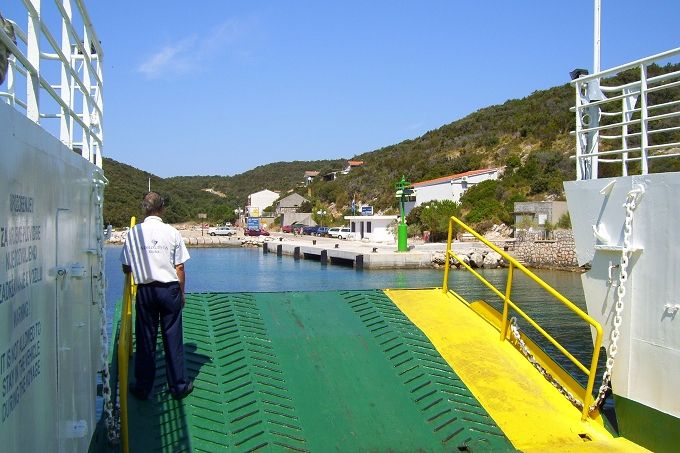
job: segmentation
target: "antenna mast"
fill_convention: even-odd
[[[600,58],[601,32],[600,34],[601,24],[601,0],[594,0],[594,41],[593,64],[593,74],[599,73],[601,69]]]

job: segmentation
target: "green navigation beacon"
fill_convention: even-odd
[[[413,194],[415,192],[411,187],[411,183],[405,180],[405,176],[402,176],[401,180],[395,184],[396,190],[396,197],[400,199],[400,222],[398,226],[398,251],[401,252],[408,251],[407,238],[407,226],[405,220],[405,198]]]

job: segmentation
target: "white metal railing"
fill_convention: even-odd
[[[576,114],[576,146],[577,180],[598,179],[599,163],[620,165],[620,174],[625,176],[631,173],[646,174],[650,172],[649,162],[654,159],[680,157],[680,71],[669,65],[664,67],[658,65],[680,55],[680,47],[665,52],[594,74],[580,77],[572,82],[576,91],[576,104],[574,110]],[[626,83],[616,86],[605,86],[606,78],[625,72]],[[659,74],[649,77],[649,67],[657,64]]]
[[[0,85],[0,100],[5,102],[24,112],[29,119],[45,127],[43,120],[59,119],[58,130],[52,130],[65,145],[81,154],[84,158],[101,167],[102,163],[103,131],[103,85],[102,64],[103,52],[89,16],[82,0],[55,0],[56,8],[47,12],[49,1],[42,5],[40,0],[21,0],[23,18],[7,16],[7,12],[0,11],[11,24],[14,31],[14,40],[0,25],[0,43],[11,52],[6,82]],[[59,42],[51,31],[46,18],[54,16],[60,23]],[[25,30],[19,24],[26,19]],[[48,62],[57,62],[58,69]],[[82,37],[76,28],[82,28]]]

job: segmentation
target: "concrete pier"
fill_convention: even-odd
[[[329,239],[323,238],[311,239],[285,238],[281,241],[274,237],[271,241],[263,243],[263,253],[273,253],[274,245],[272,241],[276,240],[276,256],[290,255],[295,259],[304,259],[318,261],[322,264],[340,265],[351,266],[358,270],[367,269],[411,268],[424,268],[432,266],[432,250],[411,250],[407,252],[396,252],[396,245],[379,245],[372,243],[363,243],[359,241]]]
[[[240,233],[234,236],[210,236],[198,230],[179,229],[186,245],[192,247],[222,248],[227,247],[262,247],[263,254],[274,253],[278,256],[290,256],[296,259],[307,259],[317,261],[322,265],[338,265],[349,266],[359,269],[403,269],[432,268],[434,253],[441,253],[445,248],[445,244],[419,244],[405,252],[397,252],[397,244],[391,244],[308,236],[296,236],[291,234],[274,232],[271,236],[248,237]],[[125,235],[119,234],[107,243],[111,244],[122,244]],[[464,248],[470,248],[471,244],[465,244]],[[453,248],[464,245],[456,243]]]

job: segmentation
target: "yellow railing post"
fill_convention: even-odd
[[[444,279],[442,287],[444,293],[448,293],[448,281],[450,266],[451,247],[453,226],[453,222],[450,218],[449,223],[448,234],[444,267],[445,265],[444,274]]]
[[[584,421],[589,415],[589,406],[593,399],[592,394],[600,350],[603,339],[603,329],[599,323],[507,253],[503,251],[453,215],[449,222],[449,227],[446,258],[453,257],[464,267],[503,301],[503,312],[501,324],[500,340],[505,341],[507,337],[509,307],[513,309],[575,365],[588,376],[587,384],[584,392],[582,417]],[[597,331],[590,367],[586,368],[583,364],[511,300],[511,294],[513,278],[513,272],[515,268],[521,271],[535,283],[595,329]],[[452,231],[455,223],[464,230],[470,233],[489,248],[498,253],[509,265],[505,293],[500,292],[496,287],[456,255],[451,249]],[[444,291],[448,292],[449,265],[445,269],[443,287]]]
[[[136,291],[136,286],[134,282],[134,278],[130,272],[125,275],[118,344],[117,351],[117,356],[119,367],[118,379],[120,396],[121,439],[120,440],[122,453],[129,453],[128,397],[128,381],[129,359],[132,354],[132,306]],[[136,224],[136,218],[132,217],[130,223],[130,229]]]
[[[501,331],[501,335],[500,339],[505,341],[507,334],[507,327],[508,321],[507,321],[509,309],[509,303],[511,294],[513,279],[513,271],[514,267],[512,263],[509,263],[508,274],[506,285],[506,289],[503,307],[502,322]]]

